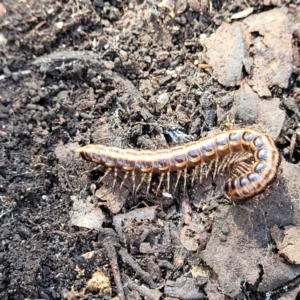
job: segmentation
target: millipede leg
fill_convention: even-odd
[[[249,164],[245,162],[243,162],[241,163],[245,171],[245,174],[247,172],[251,172],[252,168],[252,165]]]
[[[214,163],[214,161],[211,161],[208,166],[205,176],[206,180],[207,179],[212,169],[212,167]]]
[[[223,159],[221,164],[220,164],[218,168],[218,172],[222,171],[220,172],[224,173],[225,169],[229,167],[230,163],[230,162],[234,157],[237,154],[232,154],[228,156],[227,156]]]
[[[156,192],[157,194],[159,190],[165,175],[165,173],[161,173],[160,175],[160,179],[159,182]]]
[[[123,188],[124,183],[128,177],[128,176],[130,172],[125,172],[123,179],[120,186],[119,190],[121,193],[122,186]]]
[[[248,154],[247,152],[247,154],[244,152],[240,152],[242,153],[238,153],[234,155],[233,155],[227,163],[226,167],[224,168],[231,168],[229,167],[236,165],[234,164],[239,164],[252,157],[252,154]]]
[[[100,183],[102,181],[111,173],[112,169],[113,168],[108,168],[105,172],[103,176],[100,178]]]
[[[136,193],[137,193],[141,185],[142,185],[146,178],[147,174],[148,173],[143,173],[139,183],[136,188],[135,194]]]
[[[227,167],[230,168],[240,157],[240,153],[237,153],[231,157],[228,161],[227,163]]]
[[[183,174],[184,180],[184,191],[186,191],[186,187],[187,175],[187,168],[185,168],[184,171],[184,176]]]
[[[234,163],[238,163],[246,161],[248,159],[253,158],[252,154],[250,153],[241,153],[236,159],[234,162]]]
[[[219,158],[218,156],[215,160],[215,163],[213,176],[213,180],[215,180],[217,173],[219,162]]]
[[[177,177],[175,185],[175,189],[177,189],[177,188],[179,181],[180,178],[182,173],[182,170],[181,170],[177,172]]]
[[[118,172],[117,168],[114,168],[114,178],[112,188],[114,190],[116,183]]]
[[[222,160],[219,166],[217,171],[219,172],[223,172],[225,170],[223,170],[225,163],[226,165],[227,157],[222,157]]]
[[[199,177],[199,181],[201,185],[203,178],[203,171],[204,165],[202,165],[200,166]]]
[[[154,173],[149,173],[148,180],[147,190],[146,193],[146,198],[148,196],[151,183],[152,178],[152,174]]]
[[[244,162],[241,162],[235,166],[234,167],[233,172],[237,174],[238,175],[242,175],[246,173],[251,172],[251,165],[248,164]]]
[[[170,187],[170,172],[171,171],[167,172],[167,193],[169,193]]]
[[[132,183],[132,187],[134,197],[136,193],[136,192],[135,188],[136,190],[136,182],[135,171],[132,171],[131,173]]]
[[[101,168],[103,168],[103,166],[101,165],[99,165],[89,170],[82,172],[81,175],[82,176],[90,173]]]
[[[195,179],[197,174],[199,171],[199,166],[196,166],[192,173],[191,184],[193,187]]]

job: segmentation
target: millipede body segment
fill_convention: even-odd
[[[142,173],[142,175],[150,174],[149,185],[150,183],[152,174],[159,173],[163,176],[167,173],[168,183],[169,187],[170,172],[177,171],[178,177],[183,171],[186,179],[186,172],[187,168],[192,168],[206,164],[210,165],[215,164],[215,174],[219,173],[231,164],[233,172],[231,176],[227,181],[225,185],[225,191],[228,196],[234,200],[242,200],[250,198],[263,192],[272,182],[276,177],[281,160],[281,158],[272,138],[266,134],[250,129],[239,129],[231,130],[217,134],[212,137],[205,138],[179,146],[173,147],[168,149],[148,150],[122,149],[122,148],[93,144],[82,147],[77,150],[81,157],[87,161],[96,163],[107,168],[114,169],[116,174],[117,170],[124,171],[126,178],[130,173],[134,181],[136,173]],[[235,158],[248,153],[251,158],[251,163]],[[223,158],[221,165],[219,159]]]

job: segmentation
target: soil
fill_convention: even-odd
[[[300,296],[299,279],[300,271],[298,226],[300,222],[300,190],[297,176],[299,172],[300,64],[299,53],[300,37],[299,4],[295,1],[255,1],[250,3],[238,1],[231,2],[187,0],[137,1],[69,0],[61,1],[7,0],[0,7],[0,248],[0,299],[295,299]],[[260,198],[236,204],[224,198],[224,177],[208,178],[201,183],[188,180],[185,190],[182,177],[175,191],[176,175],[171,178],[172,193],[166,193],[164,181],[158,192],[159,177],[154,177],[147,195],[147,182],[141,185],[136,195],[132,195],[133,181],[120,173],[112,189],[115,177],[112,173],[100,181],[105,171],[83,161],[75,151],[81,146],[94,143],[127,148],[152,149],[166,148],[173,144],[181,144],[227,128],[230,126],[250,126],[269,133],[274,138],[283,158],[282,168],[277,180]],[[276,22],[284,27],[277,37],[278,26],[265,31],[258,26],[261,14],[266,17],[276,13]],[[233,61],[226,61],[233,46],[244,42],[248,47],[240,47]],[[267,52],[273,37],[280,39],[274,42],[280,51]],[[256,59],[260,53],[268,53],[269,59]],[[282,76],[272,81],[271,75],[277,72]],[[271,32],[272,38],[260,40]],[[224,71],[227,62],[232,67]]]

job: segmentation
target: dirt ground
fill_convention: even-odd
[[[0,299],[258,299],[300,299],[300,185],[299,181],[300,167],[300,10],[298,1],[271,0],[223,2],[219,0],[206,1],[190,0],[137,1],[69,0],[62,1],[6,0],[0,8]],[[157,149],[200,138],[218,131],[228,130],[229,126],[254,128],[272,135],[282,156],[281,168],[277,180],[259,197],[237,204],[225,198],[223,190],[226,176],[209,177],[201,183],[188,179],[186,190],[182,178],[175,190],[176,174],[171,179],[171,193],[166,193],[166,181],[156,193],[159,178],[154,176],[147,196],[147,183],[142,184],[136,196],[132,197],[133,181],[120,173],[113,189],[114,174],[110,174],[102,180],[105,169],[91,170],[96,166],[83,161],[75,151],[81,146],[94,143],[124,148]]]

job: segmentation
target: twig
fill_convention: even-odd
[[[108,240],[103,243],[103,247],[105,248],[107,256],[109,260],[110,264],[113,274],[115,283],[117,288],[118,296],[120,300],[126,300],[124,292],[123,285],[121,281],[120,271],[119,270],[117,258],[117,254],[114,246],[112,241]]]
[[[74,190],[73,186],[71,185],[67,171],[62,165],[59,165],[59,167],[61,167],[64,171],[65,175],[65,179],[73,195],[75,193]]]
[[[150,289],[144,286],[139,286],[141,285],[136,284],[126,276],[124,276],[126,281],[125,283],[125,287],[127,287],[131,290],[135,290],[137,291],[146,298],[152,300],[158,300],[161,298],[162,294],[156,289]]]
[[[155,288],[157,287],[155,283],[152,278],[151,274],[150,274],[142,269],[139,265],[132,257],[127,251],[127,250],[123,248],[119,252],[120,256],[121,255],[123,262],[127,264],[133,269],[140,275],[142,280],[148,284],[151,288]]]

